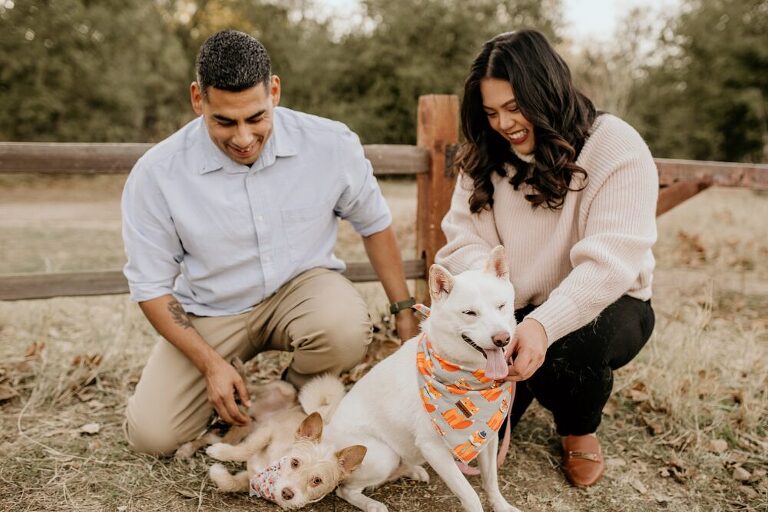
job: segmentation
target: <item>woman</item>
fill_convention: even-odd
[[[514,425],[534,398],[552,412],[564,453],[563,471],[570,482],[577,486],[590,486],[602,477],[605,462],[595,433],[613,385],[613,371],[632,360],[647,341],[655,323],[650,301],[654,259],[651,248],[656,239],[655,210],[658,192],[658,173],[648,148],[636,131],[617,117],[597,112],[590,100],[574,88],[568,67],[542,34],[531,29],[502,34],[484,44],[467,77],[461,111],[462,130],[466,140],[458,161],[462,172],[454,192],[451,208],[441,224],[448,240],[435,259],[454,273],[479,266],[494,245],[503,244],[510,264],[510,278],[516,290],[516,316],[519,322],[510,357],[510,379],[520,381],[510,415]]]

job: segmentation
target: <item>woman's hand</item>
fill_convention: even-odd
[[[513,381],[521,381],[529,379],[543,363],[548,345],[548,338],[542,325],[534,319],[526,318],[517,326],[514,340],[505,354],[509,363],[509,374],[506,380]]]
[[[219,357],[211,360],[204,372],[206,382],[208,398],[221,418],[226,422],[233,425],[244,426],[250,422],[250,418],[239,409],[235,399],[236,393],[245,407],[250,407],[248,391],[242,378],[232,365],[228,364],[223,358]]]

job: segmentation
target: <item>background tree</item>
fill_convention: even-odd
[[[139,0],[102,0],[98,2],[79,0],[36,1],[26,0],[15,4],[0,1],[0,138],[7,140],[100,141],[132,141],[155,140],[169,133],[178,126],[188,100],[181,94],[188,88],[189,65],[176,38],[167,31],[163,14],[154,2]]]
[[[670,21],[659,43],[660,64],[648,67],[645,79],[637,82],[633,89],[628,118],[643,134],[656,156],[663,157],[756,162],[768,160],[768,45],[765,38],[768,33],[768,4],[763,0],[687,0],[679,17]]]
[[[460,0],[364,0],[363,4],[370,29],[359,27],[340,41],[341,57],[324,63],[335,78],[322,103],[302,106],[319,113],[343,120],[355,129],[366,142],[389,143],[415,143],[417,98],[423,94],[460,94],[469,65],[484,41],[498,33],[526,27],[538,28],[556,40],[556,27],[560,17],[560,2],[553,0],[477,0],[470,3]]]

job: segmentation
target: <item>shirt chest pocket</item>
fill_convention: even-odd
[[[334,236],[335,217],[332,209],[329,205],[322,204],[306,207],[281,210],[281,216],[288,255],[292,262],[304,261],[310,258]]]

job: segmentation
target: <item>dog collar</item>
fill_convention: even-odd
[[[260,472],[256,474],[250,479],[249,496],[254,496],[265,499],[274,503],[275,501],[276,485],[279,478],[281,468],[286,459],[286,456],[275,463],[267,467]]]
[[[417,351],[417,363],[419,390],[424,409],[430,417],[432,425],[447,445],[455,458],[464,463],[468,463],[476,458],[485,446],[490,435],[497,435],[511,404],[513,382],[495,381],[486,377],[483,369],[471,370],[446,360],[435,351],[426,335],[422,332]]]

